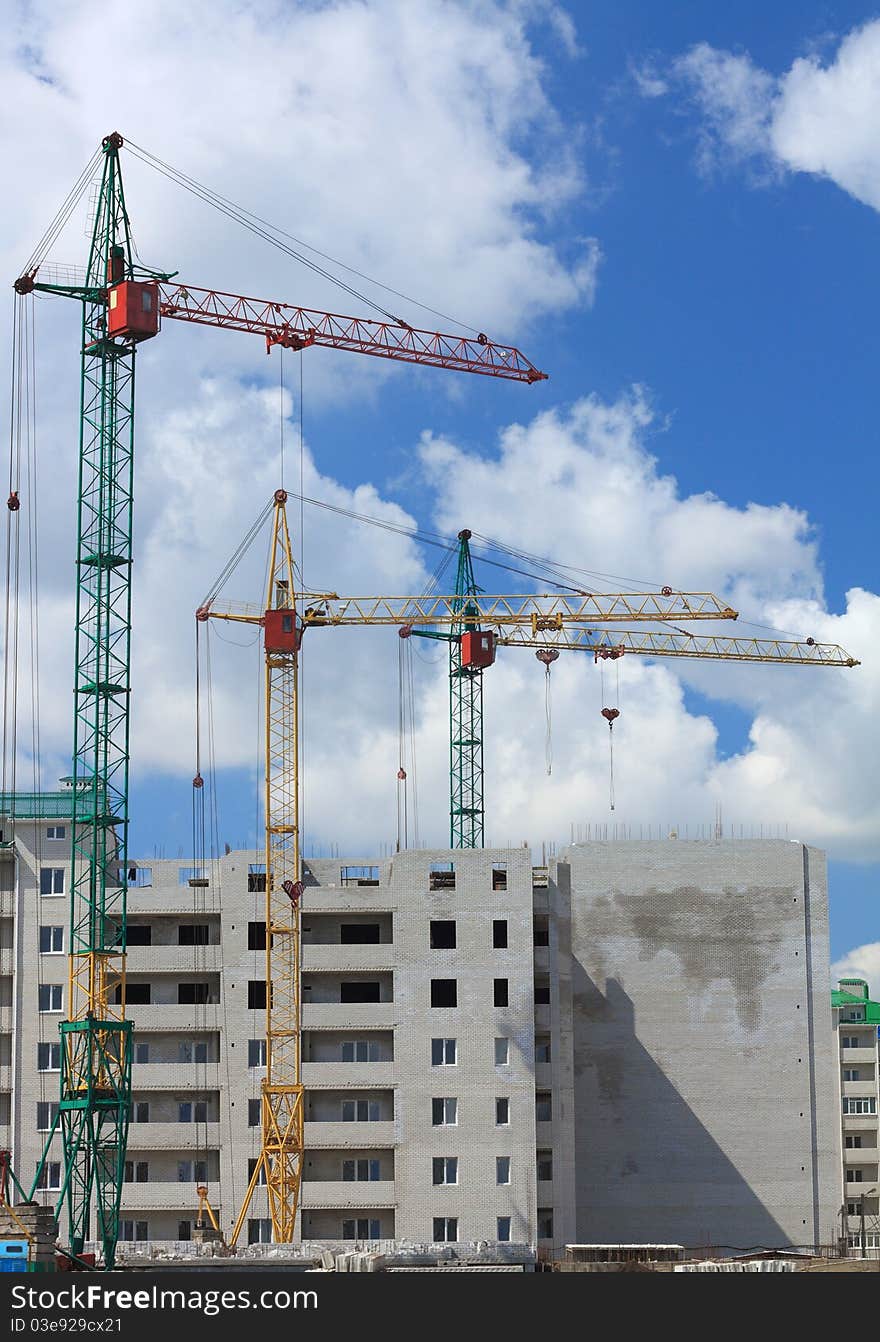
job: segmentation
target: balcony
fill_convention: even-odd
[[[333,971],[392,971],[394,963],[394,947],[392,943],[369,944],[311,943],[302,945],[302,972]]]
[[[372,1030],[394,1028],[396,1005],[392,1002],[374,1003],[303,1003],[303,1029]]]
[[[220,945],[186,946],[166,944],[144,946],[138,945],[127,947],[127,971],[129,975],[162,973],[191,974],[219,973],[222,969],[222,949]]]
[[[533,946],[534,968],[535,972],[549,973],[550,969],[550,953],[549,946]]]
[[[395,1181],[356,1181],[304,1180],[301,1187],[301,1201],[304,1209],[344,1209],[391,1208],[396,1207]]]
[[[391,1089],[394,1084],[394,1066],[393,1062],[375,1063],[310,1062],[302,1064],[303,1084],[306,1089]]]
[[[128,1182],[123,1185],[121,1218],[147,1211],[176,1211],[183,1218],[195,1218],[198,1211],[198,1199],[196,1195],[194,1182],[169,1182],[149,1181],[144,1183]],[[211,1198],[212,1206],[219,1219],[221,1207]],[[219,1183],[215,1180],[212,1187],[217,1188]]]
[[[862,1115],[844,1114],[842,1118],[844,1133],[862,1133],[869,1132],[877,1134],[878,1130],[878,1114]]]
[[[355,886],[343,887],[326,885],[318,887],[306,886],[302,901],[302,907],[304,916],[312,912],[330,913],[371,912],[393,912],[396,907],[396,901],[388,887],[365,886],[361,887]]]
[[[151,1003],[143,1005],[130,1005],[127,1009],[127,1018],[132,1019],[136,1031],[149,1031],[153,1033],[164,1031],[187,1034],[219,1030],[223,1023],[223,1010],[221,1004],[188,1005],[184,1006],[173,1003]],[[261,1013],[261,1019],[265,1018],[265,1013]]]
[[[199,1150],[220,1148],[220,1122],[210,1122],[206,1125],[202,1124],[168,1121],[140,1123],[134,1122],[130,1124],[127,1149],[128,1153],[161,1149]]]
[[[150,916],[183,915],[192,920],[194,913],[194,895],[199,897],[198,911],[207,914],[220,913],[220,891],[212,891],[210,887],[195,890],[187,885],[162,885],[141,887],[129,886],[127,890],[127,909],[129,916]]]
[[[221,1086],[220,1065],[216,1062],[209,1063],[134,1063],[132,1067],[132,1087],[135,1092],[167,1089],[178,1091],[188,1091],[196,1087],[200,1090],[219,1090]]]
[[[864,1081],[843,1081],[842,1086],[842,1092],[844,1097],[851,1098],[860,1098],[877,1096],[877,1084],[875,1079],[871,1079]]]
[[[549,1033],[551,1028],[551,1008],[549,1004],[535,1004],[534,1009],[534,1028],[537,1033]]]
[[[876,1059],[876,1049],[872,1046],[844,1047],[840,1048],[840,1058],[843,1065],[850,1066],[862,1064],[871,1065]]]
[[[345,1122],[305,1122],[304,1127],[304,1143],[306,1148],[315,1147],[351,1148],[355,1149],[394,1148],[396,1141],[394,1120],[387,1121]]]

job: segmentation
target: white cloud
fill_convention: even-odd
[[[831,965],[831,978],[835,988],[839,979],[845,977],[860,977],[867,980],[871,997],[875,1000],[880,992],[880,941],[857,946]]]
[[[671,64],[670,76],[685,86],[701,117],[698,157],[702,169],[725,163],[751,163],[766,173],[803,172],[826,178],[871,208],[880,209],[880,79],[876,76],[880,59],[880,22],[878,18],[858,27],[843,38],[830,60],[824,63],[817,53],[795,59],[789,69],[778,77],[760,68],[747,53],[734,54],[701,42]]]

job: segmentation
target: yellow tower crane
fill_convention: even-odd
[[[275,1243],[293,1241],[304,1157],[304,1100],[301,1063],[301,997],[300,920],[303,891],[299,823],[299,742],[298,663],[303,634],[310,628],[392,624],[404,635],[415,628],[447,630],[462,623],[460,595],[344,597],[298,590],[285,509],[288,494],[281,488],[275,492],[266,602],[261,606],[230,602],[219,608],[211,597],[196,613],[199,621],[214,619],[262,626],[265,661],[265,863],[266,1071],[261,1093],[261,1149],[229,1242],[234,1247],[261,1175],[266,1185]],[[710,592],[676,592],[667,586],[657,593],[542,593],[511,595],[475,594],[469,617],[470,654],[478,666],[490,665],[497,645],[551,649],[566,648],[592,652],[597,660],[625,654],[849,668],[860,663],[838,646],[814,641],[774,640],[693,634],[679,626],[683,620],[735,620],[738,613]],[[621,621],[661,623],[662,631],[618,629]]]

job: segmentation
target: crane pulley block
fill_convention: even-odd
[[[127,338],[139,341],[156,336],[159,328],[159,285],[153,281],[138,281],[131,280],[120,282],[109,289],[108,298],[107,329],[110,336]]]

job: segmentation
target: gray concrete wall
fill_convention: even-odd
[[[554,895],[571,935],[571,1006],[560,1036],[560,1051],[570,1051],[574,1082],[574,1169],[577,1240],[584,1242],[670,1242],[735,1246],[807,1244],[831,1240],[839,1204],[840,1121],[835,1109],[836,1081],[829,995],[828,910],[824,854],[795,842],[669,842],[590,843],[569,848],[557,866]]]

